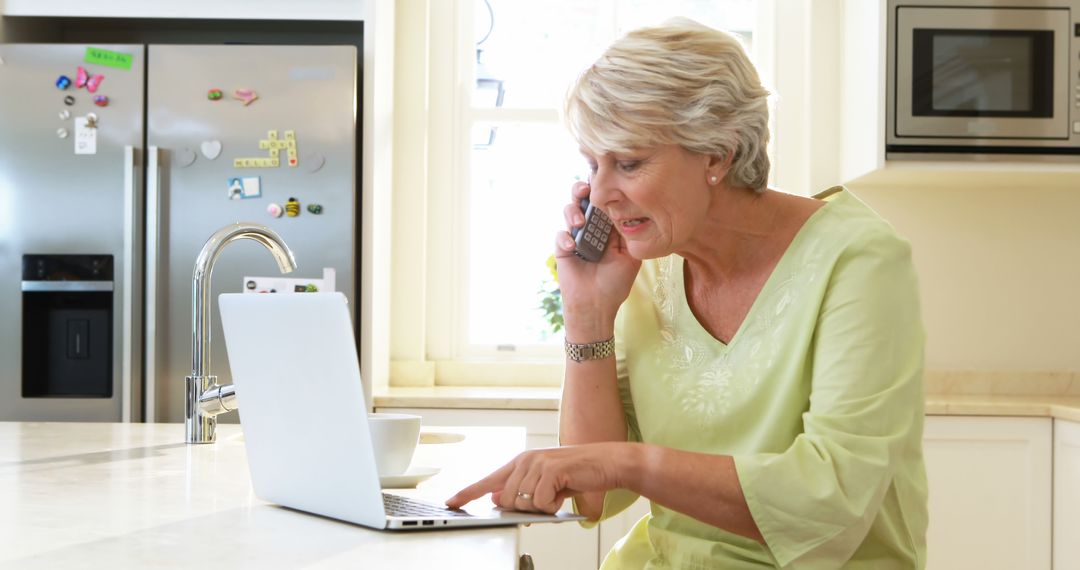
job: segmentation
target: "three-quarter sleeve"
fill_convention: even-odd
[[[907,476],[904,463],[920,465],[923,412],[922,374],[924,338],[915,276],[909,246],[883,225],[854,240],[836,260],[818,316],[812,340],[809,407],[802,415],[803,430],[783,452],[735,455],[736,469],[749,509],[777,564],[786,568],[838,568],[855,553],[869,531],[897,476]],[[902,510],[905,501],[925,501],[925,493],[897,498]],[[897,538],[908,544],[921,538],[906,536]]]

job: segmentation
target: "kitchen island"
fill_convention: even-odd
[[[517,567],[517,527],[409,532],[377,531],[276,506],[257,498],[252,491],[240,425],[219,425],[217,444],[185,445],[183,424],[45,423],[0,423],[0,568],[402,568],[508,569]],[[417,451],[413,464],[440,467],[442,472],[414,489],[399,492],[440,503],[457,489],[488,473],[524,449],[525,436],[523,428],[426,428]],[[443,436],[449,431],[465,435],[464,439]]]

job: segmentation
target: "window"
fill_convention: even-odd
[[[557,385],[561,379],[562,339],[542,307],[555,288],[548,262],[573,180],[586,176],[589,169],[559,117],[565,92],[577,74],[593,62],[612,41],[628,31],[681,15],[741,35],[753,55],[759,20],[768,21],[773,0],[678,0],[660,3],[643,0],[551,0],[540,4],[507,0],[448,0],[398,4],[399,62],[404,38],[425,36],[426,51],[407,43],[409,56],[427,71],[424,88],[394,93],[399,110],[405,100],[416,113],[403,112],[395,123],[395,145],[404,140],[419,141],[403,153],[395,146],[396,169],[408,178],[402,185],[395,173],[394,304],[392,308],[391,385]],[[399,208],[415,208],[413,194],[423,203],[424,216],[403,215]],[[427,233],[421,237],[404,227],[420,220]],[[401,10],[414,4],[428,6],[424,15]],[[427,167],[423,176],[406,160],[421,160]],[[396,70],[400,77],[417,76],[407,65]],[[422,177],[426,190],[416,190]],[[423,260],[412,259],[421,250]],[[758,63],[764,77],[769,71]]]
[[[563,226],[562,209],[568,200],[571,181],[587,174],[587,167],[558,115],[567,88],[579,72],[592,63],[614,39],[635,28],[658,24],[675,15],[690,17],[706,25],[738,33],[751,49],[757,15],[756,0],[688,0],[661,2],[642,0],[556,0],[539,5],[511,0],[472,0],[474,46],[472,94],[463,112],[472,143],[461,181],[468,190],[465,227],[470,229],[463,242],[467,270],[460,275],[462,311],[456,350],[458,357],[531,357],[560,354],[561,334],[554,331],[541,306],[544,295],[555,287],[546,261],[551,254],[556,231]]]

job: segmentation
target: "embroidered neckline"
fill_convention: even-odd
[[[659,319],[660,348],[654,353],[661,370],[665,370],[662,381],[674,390],[673,399],[691,421],[703,426],[727,414],[752,393],[764,374],[773,366],[781,348],[778,340],[786,330],[785,313],[818,278],[817,266],[821,259],[821,240],[812,230],[823,211],[829,209],[826,205],[814,212],[799,230],[769,276],[737,331],[726,344],[713,337],[700,323],[688,305],[683,277],[684,259],[674,254],[657,261],[657,275],[653,289],[654,303]],[[691,321],[691,326],[676,326]]]

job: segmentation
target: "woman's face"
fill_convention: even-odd
[[[709,185],[709,176],[723,177],[709,157],[688,151],[677,145],[666,145],[624,153],[614,153],[595,156],[583,150],[592,172],[590,201],[608,214],[622,237],[631,256],[639,260],[661,257],[680,250],[691,241],[706,219],[714,186]]]

